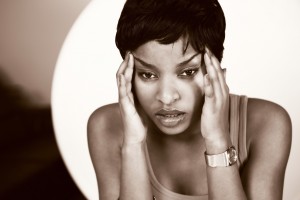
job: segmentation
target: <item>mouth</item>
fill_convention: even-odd
[[[163,126],[170,127],[174,127],[178,125],[185,118],[186,114],[187,113],[177,110],[169,110],[163,109],[154,114],[158,120]]]

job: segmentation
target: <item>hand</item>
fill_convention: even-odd
[[[134,103],[134,99],[132,91],[132,81],[133,73],[134,61],[133,57],[131,53],[127,53],[125,59],[121,64],[118,70],[117,74],[117,78],[119,94],[119,104],[122,118],[124,127],[124,134],[123,145],[132,144],[143,143],[146,137],[147,129],[143,123],[141,118],[137,111]]]
[[[225,148],[224,150],[229,147],[230,143],[229,132],[229,89],[226,83],[224,75],[219,62],[217,58],[206,48],[206,52],[204,57],[207,73],[204,77],[204,91],[205,99],[202,111],[201,122],[201,131],[207,145],[208,146],[215,145],[219,147],[220,149]]]

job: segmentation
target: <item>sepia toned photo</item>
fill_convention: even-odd
[[[1,137],[1,166],[0,199],[63,199],[120,200],[133,199],[152,200],[269,199],[300,200],[299,146],[300,116],[299,58],[300,36],[300,3],[296,0],[248,0],[244,1],[220,0],[135,0],[112,1],[92,0],[58,1],[30,1],[22,2],[4,0],[0,2],[0,39]]]

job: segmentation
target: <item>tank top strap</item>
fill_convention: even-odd
[[[248,99],[247,97],[242,95],[242,96],[231,94],[230,95],[230,134],[231,140],[233,144],[236,148],[238,152],[238,161],[237,163],[239,167],[240,168],[243,164],[247,158],[247,154],[246,135],[247,113],[247,105]]]

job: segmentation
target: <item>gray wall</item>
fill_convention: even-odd
[[[74,21],[90,0],[4,0],[0,0],[0,73],[6,75],[13,85],[20,87],[27,94],[39,105],[49,105],[51,94],[51,83],[57,57],[64,40]]]

